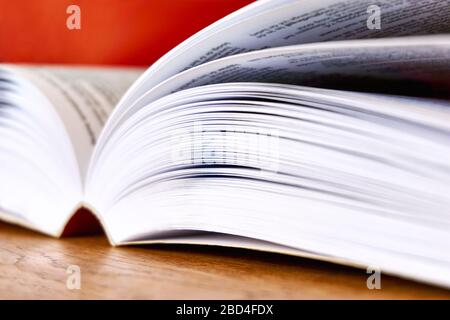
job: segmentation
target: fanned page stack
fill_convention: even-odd
[[[226,17],[191,37],[165,55],[146,71],[136,69],[11,65],[2,65],[0,73],[0,206],[2,219],[57,237],[61,235],[67,223],[79,208],[89,209],[101,222],[113,246],[134,243],[185,243],[234,246],[293,254],[361,267],[374,266],[385,272],[450,288],[450,107],[448,91],[450,87],[450,11],[450,1],[426,0],[380,1],[381,29],[368,29],[368,9],[373,0],[272,0],[256,2]]]

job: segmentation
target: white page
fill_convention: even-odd
[[[32,82],[48,99],[55,108],[66,128],[73,145],[80,169],[81,177],[84,178],[93,148],[106,121],[119,99],[142,72],[142,70],[133,68],[98,68],[82,67],[16,66],[6,66]]]

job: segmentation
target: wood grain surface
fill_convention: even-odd
[[[150,299],[353,299],[384,299],[450,298],[450,291],[388,276],[381,275],[381,290],[369,290],[366,286],[367,275],[365,271],[307,259],[235,249],[211,247],[168,245],[111,248],[103,235],[54,239],[16,226],[0,223],[0,299],[105,299],[118,298],[131,299],[135,298]],[[81,290],[67,290],[67,268],[72,265],[80,266],[81,273]]]

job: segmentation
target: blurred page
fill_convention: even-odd
[[[80,168],[81,176],[84,177],[91,154],[94,146],[107,118],[123,94],[142,72],[142,70],[133,68],[128,69],[122,68],[89,68],[61,67],[9,66],[15,71],[29,80],[45,95],[54,107],[62,120],[72,141]]]

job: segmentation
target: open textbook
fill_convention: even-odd
[[[2,219],[58,237],[77,210],[87,208],[100,220],[112,244],[167,242],[236,246],[292,254],[363,267],[374,266],[383,272],[450,287],[450,33],[450,0],[425,0],[376,1],[381,13],[381,29],[368,29],[368,7],[375,3],[371,0],[268,0],[256,2],[224,18],[196,34],[166,54],[148,69],[10,65],[0,67],[0,210]]]

